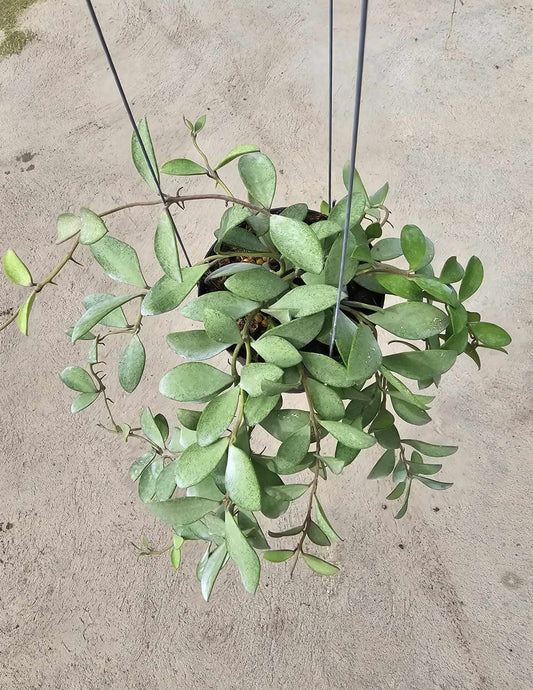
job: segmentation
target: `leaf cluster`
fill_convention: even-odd
[[[320,482],[341,473],[367,448],[380,447],[379,459],[369,470],[368,479],[392,481],[386,499],[399,502],[396,517],[405,516],[414,485],[439,491],[452,485],[435,477],[456,447],[404,437],[404,425],[425,426],[434,396],[420,392],[437,384],[463,354],[480,366],[481,349],[505,350],[511,338],[500,326],[486,322],[466,305],[481,286],[484,268],[475,255],[463,265],[453,255],[436,271],[433,242],[416,225],[405,225],[396,236],[385,236],[389,213],[385,206],[388,185],[369,195],[357,173],[351,200],[345,196],[330,209],[324,202],[318,216],[303,202],[272,212],[278,177],[272,161],[254,145],[236,146],[212,167],[197,140],[206,120],[185,121],[200,161],[178,157],[161,166],[161,174],[176,176],[207,176],[226,191],[229,204],[218,222],[213,253],[192,266],[183,266],[168,203],[154,224],[153,249],[161,270],[149,284],[135,248],[112,235],[103,216],[85,208],[58,217],[57,243],[74,240],[73,250],[51,277],[35,284],[29,269],[11,249],[2,260],[7,277],[31,293],[18,313],[19,328],[26,334],[30,309],[38,292],[54,278],[79,244],[113,281],[124,285],[128,294],[96,293],[84,298],[82,314],[67,332],[72,341],[88,343],[86,366],[69,366],[60,374],[65,385],[78,393],[71,407],[75,414],[101,398],[110,422],[106,428],[126,441],[139,438],[147,448],[132,464],[129,475],[147,509],[172,527],[171,564],[178,569],[184,548],[189,541],[204,541],[207,547],[196,569],[203,596],[208,600],[221,569],[234,562],[246,591],[254,592],[259,584],[262,551],[264,560],[275,563],[300,560],[318,575],[334,575],[339,568],[312,552],[341,540],[318,498]],[[103,374],[102,347],[122,341],[117,377],[124,392],[132,393],[142,384],[147,356],[140,329],[150,329],[151,319],[178,309],[192,322],[190,329],[168,332],[166,343],[181,359],[160,378],[159,392],[176,403],[174,420],[144,408],[136,425],[116,421]],[[219,172],[234,160],[249,201],[231,195]],[[264,531],[264,521],[283,517],[292,502],[297,502],[302,516],[279,531]],[[155,187],[135,135],[132,142],[133,163],[151,189]],[[143,120],[138,127],[154,168],[159,171],[147,123]],[[346,205],[351,207],[347,259],[340,277]],[[267,452],[256,447],[254,431],[259,426],[271,437]],[[333,349],[329,349],[339,288],[341,301]],[[226,367],[206,362],[227,350],[232,358]],[[381,352],[384,337],[395,345],[392,355]],[[293,403],[295,395],[305,396],[306,411]],[[393,303],[381,307],[388,295]],[[330,451],[324,451],[328,436]]]

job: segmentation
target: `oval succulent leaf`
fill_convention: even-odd
[[[427,412],[400,398],[395,397],[391,397],[392,406],[399,417],[408,423],[414,425],[424,425],[430,422],[431,418]]]
[[[78,395],[72,403],[70,412],[74,414],[84,409],[93,403],[99,396],[99,392],[87,393],[89,392],[85,392]]]
[[[229,264],[221,266],[213,271],[209,273],[206,279],[211,281],[215,278],[220,277],[230,276],[236,273],[243,271],[254,271],[258,268],[256,264],[248,263],[237,263]]]
[[[202,570],[201,577],[201,590],[203,598],[208,601],[211,595],[215,581],[226,560],[227,552],[227,548],[225,543],[218,546],[211,554]]]
[[[136,251],[130,245],[107,234],[98,241],[90,245],[91,251],[94,258],[111,278],[117,281],[126,283],[143,288],[147,287],[146,282],[143,276]]]
[[[273,215],[270,222],[270,233],[272,241],[279,251],[297,267],[309,272],[317,274],[322,271],[324,264],[324,257],[322,247],[315,233],[305,223],[281,216]]]
[[[236,505],[246,510],[257,511],[261,509],[261,489],[252,462],[247,454],[237,446],[231,445],[228,450],[228,458],[226,467],[225,478],[226,487],[229,495]]]
[[[118,368],[118,373],[119,381],[122,387],[126,392],[131,393],[136,389],[143,375],[145,364],[145,349],[138,335],[134,334],[120,358]]]
[[[35,301],[36,293],[32,292],[20,308],[17,317],[17,325],[20,331],[24,335],[28,335],[29,318],[34,301]]]
[[[412,439],[402,439],[402,442],[414,448],[424,455],[430,457],[445,457],[453,454],[458,450],[457,446],[436,445],[423,441]]]
[[[264,559],[270,562],[277,563],[283,562],[288,560],[294,555],[294,551],[290,550],[270,550],[266,551],[262,554]]]
[[[263,395],[263,391],[261,385],[263,380],[278,382],[283,376],[283,369],[271,363],[252,363],[244,366],[241,371],[241,376],[239,386],[252,397],[257,397]]]
[[[233,383],[233,377],[208,364],[197,362],[189,362],[177,366],[168,372],[160,382],[159,389],[163,395],[179,402],[203,402],[209,400]]]
[[[202,330],[193,330],[167,334],[167,342],[170,347],[181,356],[186,359],[195,360],[204,360],[209,359],[230,346],[230,343],[219,343],[213,340]]]
[[[207,269],[206,265],[189,268],[182,268],[182,279],[181,283],[166,275],[159,279],[156,283],[146,294],[143,299],[141,313],[144,315],[156,315],[170,311],[178,307],[195,286],[198,281]]]
[[[262,422],[272,411],[277,405],[280,399],[280,395],[279,394],[271,396],[264,395],[253,398],[248,396],[244,406],[244,412],[246,423],[250,426],[254,426]]]
[[[107,232],[107,228],[103,220],[96,214],[88,208],[80,208],[81,223],[80,240],[81,244],[91,245],[101,239]]]
[[[359,449],[368,448],[374,445],[376,441],[374,437],[358,428],[351,425],[336,421],[322,421],[321,419],[320,423],[329,433],[343,445],[355,449]]]
[[[204,127],[206,122],[206,115],[201,115],[203,116],[198,117],[194,124],[194,131],[195,133],[199,133]]]
[[[136,460],[131,466],[129,472],[129,477],[132,481],[136,481],[140,476],[145,468],[152,462],[156,455],[155,451],[149,451]]]
[[[182,282],[182,272],[176,235],[170,215],[170,211],[166,210],[160,217],[156,230],[154,238],[154,250],[158,261],[165,274],[176,281]]]
[[[176,489],[176,485],[175,472],[177,461],[175,460],[165,466],[159,474],[156,481],[155,492],[155,496],[160,500],[170,500]]]
[[[494,324],[486,322],[472,322],[469,327],[472,332],[479,342],[488,347],[495,348],[501,348],[509,344],[512,340],[510,335],[502,328]]]
[[[235,320],[228,316],[222,312],[206,308],[204,311],[204,323],[205,331],[208,337],[216,342],[221,343],[236,344],[241,341],[241,332]]]
[[[461,302],[463,302],[474,294],[478,289],[483,281],[484,273],[483,266],[479,258],[475,256],[472,256],[467,265],[461,283],[459,291],[459,298]]]
[[[261,268],[237,273],[229,277],[225,283],[225,287],[231,292],[240,297],[260,302],[265,302],[274,299],[289,288],[288,283],[280,278],[274,273],[268,270]]]
[[[265,155],[259,152],[245,154],[240,157],[238,165],[239,174],[248,192],[250,200],[259,204],[266,208],[270,208],[272,203],[276,188],[276,171],[270,159]]]
[[[357,381],[364,381],[370,378],[380,367],[382,360],[382,354],[376,339],[368,326],[359,326],[355,332],[352,345],[349,356],[347,368],[349,376]]]
[[[410,391],[407,386],[390,371],[385,366],[381,366],[380,371],[389,384],[395,389],[397,394],[405,401],[423,410],[427,409],[427,405],[417,396]]]
[[[270,310],[288,310],[293,317],[305,317],[323,311],[336,303],[337,293],[337,288],[330,285],[322,285],[307,285],[295,287],[270,306]]]
[[[253,348],[265,361],[276,365],[283,368],[291,367],[296,365],[303,360],[298,350],[288,341],[278,336],[272,336],[251,343]]]
[[[405,302],[387,308],[377,313],[366,316],[368,320],[399,337],[409,339],[426,339],[445,330],[449,322],[449,317],[442,311],[430,304],[415,302]]]
[[[353,195],[357,194],[359,196],[366,199],[366,203],[368,206],[369,201],[367,193],[361,178],[357,170],[355,168],[353,171]],[[349,181],[351,169],[350,161],[347,161],[343,167],[342,175],[345,188],[348,190],[349,186]]]
[[[341,541],[341,538],[333,528],[330,523],[316,495],[314,495],[313,499],[315,510],[315,516],[316,522],[328,539],[332,542]]]
[[[386,199],[389,189],[389,185],[387,181],[378,191],[371,195],[369,201],[372,207],[378,206],[384,203]]]
[[[417,284],[404,275],[389,273],[383,273],[379,274],[376,274],[375,279],[390,293],[402,297],[409,300],[420,300],[422,295],[422,290]]]
[[[304,459],[308,452],[311,440],[311,431],[309,425],[306,425],[296,431],[283,441],[279,446],[276,458],[276,467],[280,473],[283,466],[283,473],[287,473],[290,469],[298,466]]]
[[[23,286],[31,286],[33,283],[32,277],[30,271],[18,256],[12,249],[8,249],[3,257],[3,268],[6,275],[13,283]]]
[[[408,378],[419,380],[433,378],[448,371],[452,367],[456,360],[456,352],[452,350],[427,350],[423,351],[411,351],[390,355],[383,358],[383,363],[388,369]]]
[[[74,326],[71,338],[73,343],[87,333],[106,316],[111,312],[140,295],[132,295],[117,297],[111,295],[107,296],[100,300],[86,311]]]
[[[395,464],[395,453],[393,449],[388,449],[378,460],[371,470],[367,478],[370,479],[380,479],[389,476],[393,471]]]
[[[364,188],[357,187],[353,190],[350,214],[350,228],[353,228],[361,222],[368,204],[368,197]],[[334,206],[329,215],[328,220],[334,223],[343,229],[345,224],[347,200],[348,196],[345,196]]]
[[[200,519],[209,512],[217,509],[220,502],[198,497],[180,497],[180,498],[148,503],[146,505],[156,516],[174,527],[179,527],[193,523]]]
[[[118,306],[118,308],[109,313],[98,321],[99,324],[116,328],[122,328],[127,326],[127,320],[122,308]],[[114,296],[108,293],[96,293],[85,296],[83,299],[83,305],[87,310],[109,298],[114,298]],[[86,339],[84,337],[80,339]]]
[[[323,240],[329,237],[335,236],[341,232],[342,228],[337,224],[331,221],[327,220],[324,220],[313,223],[309,226],[315,234],[319,240]]]
[[[432,277],[416,277],[411,280],[420,288],[426,292],[435,299],[449,305],[454,306],[459,305],[459,301],[455,290],[451,287],[442,283],[439,279]]]
[[[261,340],[269,337],[278,336],[287,340],[298,349],[302,348],[314,339],[321,331],[324,321],[324,314],[321,312],[306,317],[298,318],[269,330],[262,336]]]
[[[169,175],[184,176],[202,175],[207,173],[206,169],[197,163],[189,159],[180,158],[171,160],[164,164],[161,169],[162,172]]]
[[[197,441],[199,446],[207,446],[215,441],[230,425],[235,415],[239,400],[240,392],[239,388],[233,388],[210,401],[203,411],[201,415],[196,429],[197,433]]]
[[[417,270],[423,263],[426,252],[426,238],[420,229],[414,225],[407,225],[402,228],[400,240],[402,251],[410,266],[411,270]]]
[[[181,311],[183,315],[193,320],[200,321],[204,321],[204,312],[207,308],[223,312],[228,316],[234,319],[238,319],[259,308],[260,304],[257,302],[238,297],[227,291],[219,291],[205,294],[189,302]]]
[[[142,429],[147,438],[161,448],[164,448],[165,444],[164,439],[151,411],[149,408],[145,408],[141,414],[140,420]]]
[[[307,385],[313,406],[319,417],[335,421],[341,420],[344,416],[345,412],[344,406],[341,398],[332,388],[312,379],[307,379]]]
[[[372,248],[371,251],[372,258],[377,261],[388,261],[402,256],[402,248],[400,239],[394,238],[385,238],[377,241]]]
[[[72,366],[64,369],[61,373],[61,379],[65,385],[75,391],[89,393],[93,393],[97,390],[95,384],[89,373],[84,369],[78,366]]]
[[[464,270],[462,266],[458,263],[456,255],[448,258],[443,267],[439,278],[442,282],[448,284],[457,282],[461,280],[464,274]]]
[[[431,479],[421,476],[415,475],[415,478],[429,488],[440,491],[445,490],[453,486],[453,483],[443,482]]]
[[[355,383],[355,378],[349,375],[347,369],[340,363],[325,355],[308,352],[301,352],[304,365],[312,377],[325,384],[337,387],[349,387]]]
[[[158,192],[158,183],[160,179],[158,166],[148,126],[147,120],[143,118],[137,124],[138,129],[142,143],[150,161],[152,170],[151,171],[145,157],[140,143],[135,132],[132,135],[131,146],[132,158],[135,166],[140,175],[150,187],[153,191]],[[156,179],[154,181],[154,174]]]
[[[177,410],[177,416],[180,423],[187,429],[192,430],[196,430],[201,415],[201,411],[197,410],[192,410],[184,408]]]
[[[280,486],[268,487],[265,488],[265,492],[271,496],[284,500],[292,501],[296,500],[306,493],[308,489],[308,484],[289,484]]]
[[[202,447],[195,443],[186,448],[176,462],[175,477],[177,485],[182,488],[186,488],[197,484],[213,472],[225,455],[228,445],[229,438],[222,438],[208,446]]]
[[[235,205],[228,208],[222,215],[220,223],[220,228],[218,232],[218,239],[222,241],[227,232],[242,224],[252,213],[250,209],[239,205]]]
[[[336,575],[339,571],[338,567],[324,560],[310,554],[303,553],[302,555],[305,562],[311,570],[320,575],[329,576]]]
[[[343,235],[339,235],[335,240],[329,251],[325,262],[324,271],[324,276],[325,282],[329,285],[337,287],[339,280],[343,251]],[[357,258],[353,256],[357,246],[357,242],[353,234],[349,234],[347,242],[347,250],[341,284],[345,285],[354,278],[359,262]]]
[[[310,521],[308,525],[307,531],[307,535],[310,540],[315,544],[322,546],[329,546],[331,543],[329,539],[319,526],[313,521]]]
[[[62,243],[76,235],[81,230],[81,218],[75,214],[67,213],[59,215],[57,222],[56,244]]]
[[[239,145],[234,147],[230,152],[223,157],[216,167],[215,169],[216,171],[235,159],[246,154],[259,152],[260,149],[254,145]]]
[[[255,550],[251,547],[239,528],[234,518],[228,510],[225,514],[226,538],[226,544],[229,555],[236,564],[239,570],[242,582],[247,592],[254,594],[259,583],[260,575],[260,562]]]

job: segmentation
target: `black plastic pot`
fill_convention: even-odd
[[[360,302],[374,306],[383,307],[385,296],[384,294],[374,292],[358,284],[354,280],[347,284],[347,292],[350,301]],[[303,348],[304,351],[313,352],[320,354],[329,355],[329,346],[317,340],[313,340]],[[216,287],[209,284],[208,277],[208,272],[202,276],[198,282],[198,296],[217,291]],[[319,212],[313,210],[309,210],[305,220],[308,225],[317,222],[328,218]],[[215,242],[208,250],[204,258],[214,255]],[[270,212],[278,214],[284,210],[284,207],[274,209]],[[333,355],[335,359],[340,360],[340,356],[335,347]],[[232,346],[226,349],[231,355],[236,346]],[[358,309],[363,313],[373,313],[372,310]],[[244,358],[240,356],[238,361],[245,362]],[[347,314],[348,318],[355,320],[350,314]],[[302,286],[304,283],[298,278],[295,282],[301,281]],[[258,362],[263,360],[258,357]]]

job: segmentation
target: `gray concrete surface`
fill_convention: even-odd
[[[96,267],[65,270],[58,286],[41,294],[28,339],[11,330],[0,335],[2,478],[0,482],[0,687],[4,690],[190,689],[343,688],[362,690],[523,690],[533,688],[531,594],[531,254],[531,7],[519,0],[467,0],[458,9],[453,34],[445,48],[452,2],[378,1],[371,2],[359,167],[370,189],[389,180],[394,223],[417,222],[437,244],[438,257],[480,255],[486,267],[486,284],[471,303],[489,320],[503,324],[515,337],[508,357],[487,351],[481,373],[464,360],[444,379],[425,438],[460,444],[460,452],[447,461],[446,477],[457,484],[444,495],[417,490],[408,516],[399,523],[382,507],[386,486],[364,480],[374,458],[371,452],[323,489],[323,501],[346,540],[329,552],[343,574],[328,581],[301,570],[292,582],[285,567],[264,567],[263,583],[254,599],[244,594],[233,572],[224,573],[209,606],[202,600],[192,571],[198,551],[193,545],[180,572],[172,572],[165,558],[138,559],[132,546],[144,533],[156,544],[165,545],[169,533],[145,511],[126,475],[136,449],[118,444],[95,427],[97,408],[73,419],[68,410],[72,396],[61,384],[57,372],[81,356],[60,333],[79,315],[81,295],[111,285]],[[209,115],[203,142],[214,158],[238,142],[258,143],[280,169],[278,201],[317,204],[326,192],[326,3],[151,0],[98,1],[97,6],[137,115],[148,115],[160,160],[191,154],[180,116]],[[38,274],[53,265],[60,253],[53,245],[54,219],[61,212],[87,205],[99,210],[149,195],[130,164],[128,125],[82,2],[40,0],[19,18],[19,27],[36,35],[21,53],[0,61],[0,248],[16,247]],[[338,170],[348,156],[357,3],[338,1],[335,155]],[[149,355],[146,380],[132,397],[115,399],[126,420],[147,404],[172,414],[172,405],[155,394],[158,378],[177,361],[160,340],[180,319],[173,315],[144,330]],[[178,218],[193,257],[202,255],[221,208],[207,201]],[[146,211],[114,217],[111,228],[150,258],[155,213]],[[1,310],[18,305],[19,291],[1,280]],[[188,189],[206,188],[196,180]]]

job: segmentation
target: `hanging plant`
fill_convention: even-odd
[[[346,260],[340,277],[347,195],[331,208],[324,201],[317,213],[303,203],[273,209],[277,173],[270,159],[255,146],[236,146],[213,167],[197,141],[206,119],[185,122],[200,160],[173,159],[161,167],[162,174],[184,177],[195,175],[212,179],[223,193],[163,195],[164,200],[132,203],[98,214],[86,208],[58,217],[57,243],[72,242],[67,255],[40,283],[12,249],[2,259],[6,276],[29,291],[25,302],[1,328],[16,320],[21,333],[27,334],[31,310],[39,294],[81,250],[94,259],[112,279],[129,286],[128,294],[97,293],[85,296],[82,315],[67,332],[73,343],[87,347],[86,366],[69,366],[60,374],[64,384],[77,393],[71,408],[74,414],[98,402],[109,420],[101,426],[125,441],[140,438],[147,452],[134,461],[128,473],[148,509],[172,527],[171,562],[177,568],[188,541],[204,541],[207,547],[196,569],[204,598],[208,599],[219,572],[233,560],[246,590],[254,593],[260,578],[260,560],[301,562],[320,575],[334,575],[339,569],[317,553],[340,539],[319,499],[321,480],[342,473],[364,449],[379,445],[383,452],[367,476],[389,482],[386,499],[398,505],[396,518],[404,516],[414,489],[446,490],[452,484],[437,477],[444,458],[456,452],[456,446],[429,443],[399,434],[396,419],[418,426],[428,423],[433,395],[413,391],[413,381],[421,391],[436,384],[463,354],[480,366],[479,352],[484,348],[502,351],[512,338],[499,326],[482,321],[480,314],[464,307],[483,282],[483,267],[478,257],[471,257],[464,268],[453,255],[436,274],[433,244],[416,225],[405,225],[396,236],[383,236],[388,225],[387,184],[370,196],[356,172],[352,197]],[[176,402],[176,420],[145,407],[137,420],[124,421],[111,405],[100,348],[113,342],[122,350],[116,379],[125,392],[133,393],[142,379],[145,365],[144,328],[149,332],[151,320],[179,308],[192,327],[167,334],[167,344],[183,361],[161,376],[158,392]],[[219,199],[227,204],[212,240],[206,239],[206,256],[185,267],[170,211],[196,199]],[[154,250],[162,272],[148,285],[135,248],[112,236],[107,217],[131,207],[151,204],[163,207],[154,233]],[[236,198],[222,179],[223,167],[235,161],[248,199]],[[132,140],[133,164],[151,188],[158,191],[136,136]],[[148,126],[143,120],[138,129],[154,170],[158,170]],[[290,523],[281,531],[264,530],[267,520],[279,519],[294,501]],[[270,434],[271,444],[263,451],[254,440],[257,426]],[[378,341],[386,337],[398,346],[396,354],[383,355]],[[215,366],[206,361],[227,351],[228,365]],[[306,409],[295,408],[293,400],[304,399]],[[342,174],[347,186],[349,165]],[[333,327],[338,297],[341,304]]]

